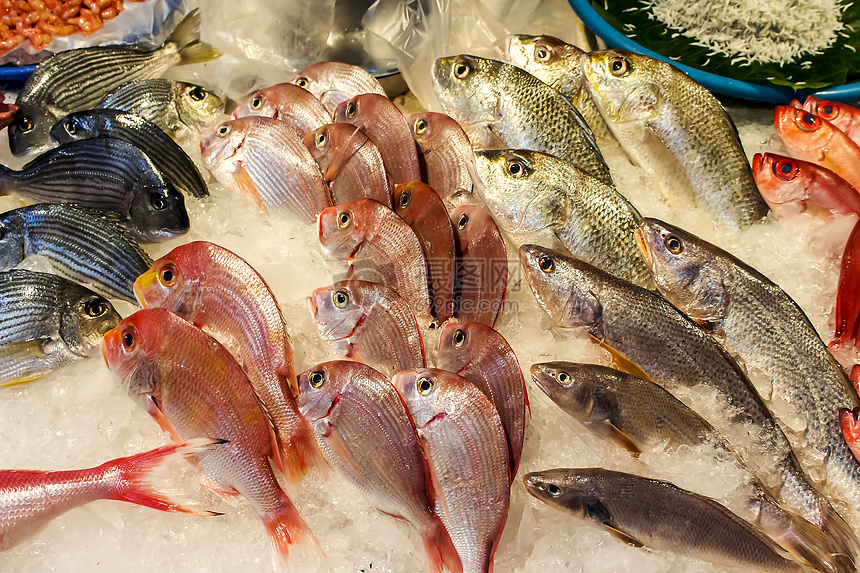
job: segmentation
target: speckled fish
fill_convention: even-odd
[[[308,470],[321,462],[313,438],[305,420],[299,415],[292,391],[296,386],[291,339],[278,303],[262,276],[246,261],[231,251],[209,242],[197,241],[177,247],[156,262],[135,281],[134,290],[143,306],[164,308],[236,345],[240,359],[254,389],[272,422],[280,445],[286,475],[291,482],[297,483]]]
[[[638,233],[642,247],[655,274],[659,290],[690,317],[708,326],[725,344],[728,350],[737,354],[747,366],[760,369],[772,381],[774,396],[786,400],[807,422],[805,434],[810,446],[824,452],[828,490],[855,508],[860,508],[860,468],[841,435],[838,416],[839,408],[851,409],[860,406],[860,398],[842,367],[829,352],[803,311],[782,289],[753,268],[721,249],[683,230],[655,219],[644,218]],[[690,280],[691,272],[696,279]]]
[[[455,209],[451,214],[451,221],[454,228],[457,251],[457,285],[455,289],[455,304],[454,315],[461,321],[477,321],[492,327],[503,311],[508,279],[508,264],[506,248],[500,232],[489,212],[480,206],[464,205]]]
[[[592,133],[577,109],[561,94],[526,71],[513,65],[471,56],[462,55],[449,58],[439,58],[433,68],[433,86],[445,112],[462,124],[473,126],[484,125],[508,147],[541,151],[575,163],[582,170],[606,183],[612,183],[612,179]]]
[[[10,150],[17,156],[43,150],[49,146],[49,129],[67,113],[93,108],[102,100],[108,92],[120,85],[133,80],[157,77],[173,65],[183,65],[208,61],[219,56],[220,52],[199,39],[200,14],[195,8],[183,19],[160,47],[152,50],[135,45],[119,45],[97,46],[59,52],[40,62],[17,96],[18,115],[8,129]]]
[[[125,83],[106,96],[96,107],[103,109],[111,109],[135,114],[155,124],[169,135],[180,138],[195,133],[201,128],[209,127],[224,110],[225,103],[222,98],[201,86],[189,83],[158,78],[152,78]]]
[[[349,281],[339,281],[330,286],[316,289],[308,299],[309,307],[322,339],[333,342],[335,346],[345,357],[380,366],[392,374],[401,370],[427,367],[423,342],[416,318],[406,301],[394,291],[379,283],[353,280]]]
[[[277,458],[277,449],[267,417],[246,375],[227,349],[197,327],[165,309],[143,309],[123,320],[117,327],[106,334],[102,344],[103,354],[108,367],[135,403],[149,413],[176,441],[207,437],[228,441],[224,445],[198,455],[199,463],[221,496],[243,495],[259,516],[277,553],[286,563],[290,545],[317,541],[276,479],[268,458]]]
[[[484,183],[481,194],[496,221],[507,231],[516,234],[550,230],[571,253],[604,270],[645,287],[653,286],[653,279],[635,240],[635,233],[640,215],[634,206],[612,186],[595,179],[568,162],[543,153],[526,150],[491,150],[476,152],[476,162],[479,175]]]
[[[426,262],[420,242],[414,232],[399,216],[379,202],[363,199],[328,208],[321,213],[319,220],[319,238],[327,258],[336,261],[345,261],[349,263],[356,279],[383,283],[404,298],[415,315],[430,315],[430,304]]]
[[[628,283],[577,259],[534,245],[525,245],[520,248],[520,260],[526,278],[541,307],[547,312],[555,324],[563,328],[585,327],[592,336],[613,353],[617,362],[626,368],[632,365],[649,378],[670,390],[674,387],[692,387],[700,384],[717,389],[727,406],[734,408],[730,420],[708,419],[723,435],[730,436],[736,423],[747,423],[756,429],[752,446],[742,461],[758,476],[779,475],[782,486],[773,490],[774,496],[825,532],[835,553],[857,556],[860,544],[850,528],[813,484],[800,465],[787,439],[751,382],[734,359],[708,333],[657,293]]]
[[[509,470],[505,432],[495,408],[482,392],[470,382],[453,373],[436,369],[422,369],[397,373],[392,382],[406,404],[419,436],[429,468],[433,489],[436,495],[435,508],[446,527],[462,561],[463,573],[490,573],[493,569],[493,556],[507,517],[510,501]]]
[[[346,123],[360,127],[379,149],[391,184],[399,184],[421,179],[421,175],[416,148],[411,129],[403,115],[394,103],[385,96],[371,93],[359,95],[339,104],[333,115],[335,122]]]
[[[772,572],[810,572],[814,570],[785,557],[776,544],[751,524],[743,520],[712,499],[680,488],[670,483],[600,468],[578,469],[560,468],[527,474],[524,478],[526,490],[533,496],[549,505],[580,518],[595,521],[613,536],[630,545],[673,552],[745,571]]]
[[[332,122],[331,115],[317,98],[307,91],[295,85],[288,83],[280,83],[254,93],[247,101],[236,108],[232,115],[233,119],[254,115],[269,117],[288,123],[294,128],[300,137],[309,132]]]
[[[183,193],[199,198],[209,196],[206,183],[194,163],[181,147],[177,144],[157,126],[135,114],[130,114],[113,110],[91,110],[71,113],[58,122],[50,131],[51,138],[61,144],[77,140],[98,137],[111,137],[124,140],[143,150],[158,170]]]
[[[464,202],[471,202],[473,195],[473,178],[475,160],[471,143],[463,128],[451,117],[443,113],[425,112],[407,116],[407,121],[410,125],[418,152],[418,159],[422,172],[422,179],[434,189],[448,206],[452,208]]]
[[[637,125],[654,134],[669,148],[681,164],[689,179],[698,204],[721,222],[736,230],[743,230],[767,215],[768,208],[757,189],[750,167],[734,125],[718,100],[710,92],[672,65],[653,58],[621,50],[606,50],[583,55],[582,65],[587,81],[586,86],[598,108],[610,124]],[[619,138],[626,151],[631,142]]]
[[[20,270],[0,272],[0,362],[0,385],[22,384],[35,380],[53,370],[89,356],[97,348],[103,334],[117,325],[122,318],[105,298],[86,288],[56,275]]]
[[[439,195],[428,185],[419,181],[414,181],[397,185],[394,191],[394,209],[413,230],[421,243],[427,262],[432,312],[441,325],[453,315],[456,260],[456,251],[454,233],[448,213]]]
[[[803,110],[787,106],[776,106],[774,113],[774,122],[777,135],[783,145],[792,156],[816,163],[832,171],[844,179],[856,189],[860,188],[860,146],[828,121]]]
[[[152,261],[149,256],[126,231],[97,211],[71,204],[38,204],[8,211],[0,215],[0,270],[11,270],[29,256],[41,255],[49,260],[55,272],[76,282],[88,284],[104,296],[115,297],[134,303],[136,299],[133,290],[133,285],[138,276],[147,270]]]
[[[169,512],[202,516],[219,515],[213,512],[183,507],[153,487],[150,474],[166,461],[175,457],[192,455],[196,451],[212,446],[214,441],[205,439],[165,446],[128,457],[119,458],[89,469],[61,471],[0,470],[0,551],[8,551],[41,531],[55,518],[70,510],[100,499],[122,501]]]
[[[580,112],[594,134],[600,138],[612,137],[609,129],[584,86],[585,80],[580,61],[585,52],[576,46],[564,42],[558,38],[546,35],[533,36],[523,35],[508,35],[504,41],[504,48],[497,47],[502,60],[522,68],[563,94]]]
[[[104,211],[115,212],[141,242],[162,242],[189,231],[190,223],[183,197],[155,166],[145,153],[128,142],[113,138],[97,138],[71,142],[49,151],[25,165],[19,172],[0,166],[0,194],[15,194],[33,202],[76,203]]]
[[[337,106],[341,103],[360,94],[373,93],[385,96],[385,91],[376,79],[361,67],[341,62],[318,62],[297,73],[289,83],[295,84],[311,93],[324,104],[329,113],[333,114]]]
[[[256,116],[251,116],[221,123],[213,132],[202,139],[200,147],[204,164],[219,182],[235,192],[247,194],[263,210],[271,215],[286,217],[294,216],[306,221],[314,221],[321,211],[332,204],[329,190],[316,164],[302,141],[289,125],[274,119]]]
[[[302,139],[304,144],[319,167],[324,179],[330,187],[334,205],[357,199],[372,199],[391,207],[391,192],[382,157],[375,145],[364,132],[352,125],[343,123],[327,124],[305,134]]]
[[[756,153],[752,160],[753,172],[758,188],[769,205],[781,217],[790,217],[798,213],[806,212],[814,216],[826,218],[834,214],[860,213],[860,194],[842,178],[831,171],[814,163],[770,153],[760,154]]]
[[[860,146],[860,109],[845,103],[826,100],[809,95],[804,102],[802,109],[828,121],[844,133],[856,143]],[[802,107],[798,105],[793,100],[792,107]]]
[[[344,478],[360,490],[382,512],[408,521],[420,531],[426,551],[431,573],[441,573],[445,565],[449,571],[462,571],[460,559],[442,522],[433,509],[435,494],[432,490],[424,456],[414,425],[400,396],[384,375],[361,363],[349,361],[333,361],[316,365],[299,376],[299,408],[308,420],[326,457]]]
[[[496,408],[505,431],[509,454],[510,478],[512,482],[517,472],[522,452],[527,410],[529,406],[525,381],[514,351],[501,335],[490,327],[478,322],[462,322],[445,325],[440,335],[437,364],[438,368],[456,373],[470,381],[486,395]]]

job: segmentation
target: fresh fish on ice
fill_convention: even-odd
[[[361,67],[341,62],[319,62],[311,65],[296,74],[294,78],[289,82],[308,91],[323,103],[328,112],[333,115],[336,108],[339,104],[351,98],[361,94],[372,93],[386,96],[385,91],[376,79]]]
[[[319,100],[307,91],[293,84],[287,83],[280,83],[254,93],[247,101],[236,108],[232,115],[233,119],[254,115],[269,117],[288,123],[294,128],[300,137],[307,133],[332,122],[332,117]]]
[[[470,140],[461,126],[451,117],[442,113],[424,112],[407,116],[418,152],[418,159],[422,174],[422,179],[434,189],[448,206],[452,208],[464,202],[471,202],[473,195],[473,177],[475,160]]]

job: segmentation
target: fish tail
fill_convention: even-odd
[[[191,509],[180,505],[164,494],[157,491],[147,480],[153,470],[174,455],[188,456],[205,449],[225,442],[220,440],[203,438],[165,446],[136,455],[111,461],[98,468],[103,471],[110,486],[110,492],[105,498],[128,502],[164,511],[202,516],[221,515],[216,512]]]
[[[199,9],[194,9],[181,21],[165,41],[164,46],[175,44],[178,48],[181,59],[178,65],[184,65],[205,62],[219,57],[221,53],[218,49],[200,40],[200,18]]]
[[[822,507],[820,528],[826,535],[830,553],[834,556],[839,564],[836,569],[839,571],[856,571],[856,564],[860,563],[860,542],[851,528],[837,512],[827,503]]]
[[[764,504],[756,524],[770,537],[787,552],[802,562],[807,564],[819,571],[834,573],[841,571],[837,566],[838,558],[831,553],[832,548],[828,539],[823,531],[802,517],[784,510],[777,505]]]
[[[463,569],[462,562],[446,528],[439,518],[433,520],[433,526],[422,532],[423,540],[428,560],[430,573],[442,573],[445,567],[453,573],[462,573]]]
[[[322,552],[319,543],[313,533],[298,512],[296,508],[287,496],[283,494],[279,504],[279,508],[273,519],[263,519],[266,530],[270,537],[273,548],[280,557],[284,564],[287,564],[291,545],[303,545],[312,543]]]

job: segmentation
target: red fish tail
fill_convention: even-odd
[[[272,519],[263,518],[264,525],[272,543],[273,548],[283,562],[287,564],[291,545],[301,546],[311,543],[322,551],[316,538],[295,507],[285,493],[279,505],[279,509]]]
[[[115,500],[128,502],[164,511],[203,516],[221,515],[219,513],[203,510],[190,509],[178,504],[166,495],[157,491],[147,480],[152,471],[173,455],[188,456],[201,450],[224,442],[221,440],[199,439],[186,442],[172,444],[129,457],[117,459],[106,463],[98,468],[104,472],[110,490],[106,498]]]
[[[444,566],[453,573],[462,573],[463,569],[462,562],[446,528],[439,519],[434,519],[435,526],[427,529],[422,532],[423,541],[428,560],[430,573],[442,573]]]

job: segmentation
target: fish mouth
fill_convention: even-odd
[[[649,268],[653,268],[653,257],[648,244],[643,226],[644,222],[640,222],[640,226],[636,228],[634,234],[638,245]]]

